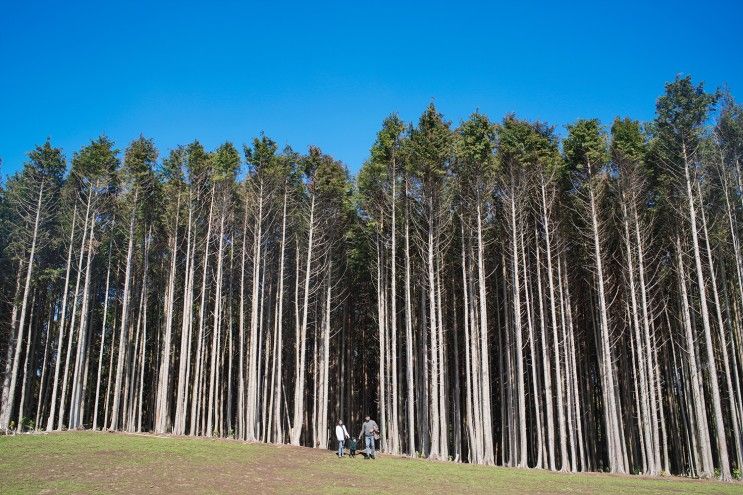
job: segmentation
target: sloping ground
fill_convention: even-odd
[[[55,494],[88,493],[161,493],[165,494],[210,493],[250,494],[261,493],[357,493],[448,494],[452,493],[545,494],[570,493],[631,494],[743,494],[743,484],[690,480],[679,478],[657,479],[599,474],[565,474],[542,471],[487,467],[382,456],[375,461],[349,458],[339,459],[332,452],[306,448],[245,443],[240,441],[88,432],[68,432],[56,434],[23,435],[0,437],[0,494],[32,493]]]

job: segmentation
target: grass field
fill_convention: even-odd
[[[690,480],[680,478],[658,479],[600,474],[567,474],[542,471],[478,466],[383,456],[373,461],[346,458],[338,459],[332,452],[298,447],[251,444],[238,441],[87,432],[69,432],[60,434],[5,436],[0,438],[0,494],[145,493],[181,494],[190,493],[355,493],[448,494],[452,493],[545,494],[569,493],[632,494],[743,494],[743,484]]]

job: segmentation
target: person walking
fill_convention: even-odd
[[[343,420],[338,420],[338,422],[335,431],[336,436],[338,443],[338,451],[337,453],[338,457],[343,457],[344,451],[344,444],[346,439],[350,437],[345,426],[342,421]]]
[[[379,428],[376,422],[367,415],[363,424],[362,423],[362,428],[358,438],[361,440],[363,436],[365,441],[366,453],[365,459],[375,459],[375,439],[378,438],[379,432]]]

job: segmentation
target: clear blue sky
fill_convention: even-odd
[[[0,2],[0,153],[3,175],[17,170],[32,147],[50,137],[70,158],[73,152],[103,132],[122,149],[140,133],[155,139],[161,153],[197,138],[210,148],[228,139],[240,145],[262,131],[279,142],[303,151],[314,143],[356,171],[365,158],[383,117],[395,111],[406,121],[414,121],[432,98],[447,118],[456,124],[477,109],[498,120],[511,111],[525,118],[545,120],[561,128],[578,117],[597,117],[608,123],[618,114],[649,120],[664,83],[679,73],[690,74],[711,88],[726,83],[739,100],[743,94],[743,8],[739,1],[676,1],[572,2],[569,8],[557,2],[367,2],[287,2],[135,2],[25,2]]]

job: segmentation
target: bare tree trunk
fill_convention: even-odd
[[[387,398],[386,385],[387,379],[385,346],[386,342],[386,324],[387,320],[386,309],[386,282],[383,274],[384,270],[384,259],[383,242],[381,238],[382,233],[378,231],[377,236],[377,306],[378,336],[379,356],[378,360],[379,366],[379,376],[378,380],[379,384],[379,413],[380,421],[384,428],[388,430],[389,426],[387,419]],[[383,451],[387,449],[386,439],[383,438],[380,443],[380,447]],[[380,231],[383,229],[384,222],[380,222]]]
[[[82,268],[85,257],[85,245],[88,233],[88,221],[90,214],[92,196],[91,192],[92,184],[89,191],[84,222],[84,228],[79,251],[80,255],[78,262],[76,281],[74,293],[73,304],[67,350],[63,377],[62,382],[62,391],[60,399],[58,424],[57,429],[61,430],[63,426],[65,413],[66,409],[65,405],[67,398],[67,391],[70,368],[70,362],[72,355],[72,347],[74,339],[74,332],[76,321],[76,317],[78,310],[78,301],[80,294],[80,282],[82,274]]]
[[[441,282],[442,264],[440,250],[440,243],[437,232],[437,251],[439,254],[437,257],[437,310],[438,330],[439,334],[438,361],[439,381],[440,427],[439,431],[441,436],[440,447],[440,454],[442,459],[449,460],[448,445],[448,416],[447,412],[446,377],[447,374],[445,357],[446,342],[444,335],[444,320],[442,315]]]
[[[55,362],[55,367],[52,390],[52,395],[50,405],[50,413],[47,419],[46,431],[52,431],[54,427],[60,367],[61,362],[65,331],[67,302],[69,290],[69,282],[75,231],[75,225],[77,217],[77,206],[76,204],[73,213],[73,220],[70,237],[65,276],[65,280],[62,297],[62,305],[61,314],[59,318],[59,330],[58,343]]]
[[[406,187],[405,240],[405,314],[406,336],[406,374],[407,396],[407,412],[408,454],[414,456],[416,452],[415,433],[415,387],[413,371],[414,370],[412,321],[413,317],[411,287],[410,233],[409,218],[407,182],[406,179]]]
[[[124,285],[124,292],[122,298],[121,324],[114,390],[110,429],[117,430],[119,426],[119,413],[122,391],[122,385],[124,366],[124,362],[128,355],[128,345],[129,335],[128,330],[129,318],[130,286],[132,265],[133,251],[135,216],[136,210],[133,208],[130,219],[129,238]],[[134,204],[136,206],[137,194],[135,194]]]
[[[39,391],[37,401],[37,408],[35,418],[35,431],[40,431],[41,429],[42,417],[44,412],[44,408],[47,404],[45,399],[46,397],[46,384],[48,373],[47,374],[49,351],[49,346],[52,335],[52,324],[54,316],[54,304],[52,302],[49,316],[46,327],[46,335],[44,349],[44,355],[41,374],[39,382]]]
[[[609,331],[608,313],[605,292],[605,283],[603,269],[603,259],[599,234],[598,216],[594,191],[592,185],[589,190],[593,244],[596,269],[596,281],[598,289],[600,329],[601,367],[604,401],[604,408],[607,436],[610,471],[614,473],[623,473],[627,471],[622,455],[622,443],[619,422],[613,367],[613,356],[611,350],[611,339]],[[566,466],[563,458],[563,468]]]
[[[170,381],[171,351],[171,337],[173,322],[177,258],[178,242],[178,224],[180,209],[180,193],[176,203],[176,214],[174,226],[173,237],[171,244],[171,262],[164,302],[165,326],[161,351],[157,390],[157,398],[155,406],[155,433],[165,433],[170,427]]]
[[[427,252],[429,329],[431,346],[430,379],[429,385],[430,389],[431,446],[429,456],[435,459],[440,459],[440,420],[439,389],[438,385],[439,375],[438,370],[439,366],[438,353],[438,327],[436,305],[436,284],[434,254],[435,250],[434,237],[433,199],[429,197],[429,218]]]
[[[82,420],[79,410],[84,393],[82,389],[83,383],[83,376],[84,362],[89,351],[87,348],[88,332],[89,298],[91,273],[91,268],[94,245],[93,246],[95,232],[96,216],[95,211],[91,217],[90,233],[87,250],[87,260],[85,280],[83,291],[83,300],[78,335],[77,349],[70,402],[70,408],[69,429],[76,429],[82,427]]]
[[[558,421],[560,428],[561,470],[565,469],[564,461],[566,453],[564,425],[564,415],[562,401],[562,378],[559,355],[559,349],[557,332],[556,297],[555,293],[551,246],[551,234],[549,218],[547,207],[546,189],[543,182],[541,186],[542,202],[542,218],[544,227],[549,294],[552,335],[553,355],[555,363],[555,370],[557,394],[557,403]],[[555,435],[553,412],[553,404],[551,384],[551,375],[548,369],[545,373],[545,379],[548,440],[549,469],[556,470],[555,449],[554,441]]]
[[[571,304],[570,293],[567,275],[567,268],[564,256],[562,256],[563,274],[563,283],[565,290],[565,302],[567,318],[568,339],[570,344],[570,366],[572,373],[573,399],[575,403],[575,407],[577,438],[577,442],[579,447],[580,465],[580,470],[587,470],[586,456],[584,450],[584,445],[581,408],[578,381],[578,370],[576,360],[575,340],[574,335]],[[573,471],[578,470],[573,465]]]
[[[715,306],[719,332],[720,346],[720,353],[723,359],[723,366],[728,395],[730,406],[731,420],[733,427],[737,459],[737,465],[741,467],[740,439],[741,439],[739,426],[735,414],[736,410],[735,393],[732,381],[732,373],[730,365],[727,344],[727,340],[725,334],[726,326],[723,319],[722,308],[720,301],[718,290],[717,281],[707,225],[706,215],[704,209],[701,196],[701,191],[697,183],[697,188],[700,198],[700,208],[707,258],[710,274],[710,284],[712,288],[713,298]],[[722,441],[725,442],[725,434],[723,430]],[[716,375],[712,375],[713,379],[716,379]],[[718,442],[721,441],[718,434]]]
[[[217,264],[215,302],[210,359],[209,390],[209,394],[207,416],[207,427],[206,436],[212,436],[217,406],[215,394],[217,385],[216,378],[216,373],[219,366],[218,357],[218,346],[221,333],[221,307],[222,301],[223,267],[224,231],[226,216],[226,200],[222,200],[220,221],[219,240],[217,254]]]
[[[252,282],[251,313],[251,324],[249,341],[250,347],[248,363],[247,406],[246,417],[246,440],[251,441],[256,440],[257,407],[258,393],[258,375],[259,361],[257,356],[258,350],[259,302],[260,263],[262,250],[263,197],[263,185],[261,183],[258,198],[258,216],[256,222],[256,231],[253,250],[254,256]]]
[[[482,216],[480,204],[478,202],[477,213],[477,243],[478,271],[480,340],[480,371],[482,393],[480,399],[482,406],[482,416],[481,420],[484,452],[482,460],[483,464],[495,464],[493,443],[491,400],[489,350],[488,343],[489,335],[485,270]]]
[[[513,309],[516,361],[517,409],[519,433],[518,455],[517,466],[523,468],[528,467],[527,460],[528,452],[527,448],[525,387],[524,378],[522,324],[521,307],[521,292],[519,266],[520,260],[518,244],[518,234],[515,195],[515,189],[512,185],[510,200],[511,241],[512,257],[512,274],[514,287],[513,292]]]
[[[646,352],[643,346],[643,340],[640,333],[640,325],[635,277],[635,270],[633,258],[633,249],[630,238],[629,216],[627,211],[626,196],[622,194],[622,206],[625,246],[627,267],[626,268],[630,285],[629,289],[630,295],[632,320],[631,321],[634,328],[634,339],[637,357],[636,368],[639,372],[639,380],[635,379],[635,385],[639,388],[637,400],[639,405],[638,414],[642,435],[642,447],[643,463],[646,474],[655,475],[657,474],[653,444],[654,433],[651,429],[649,392],[646,363],[647,364]]]
[[[397,346],[397,280],[396,269],[397,259],[396,236],[397,225],[396,220],[396,213],[397,195],[396,191],[397,177],[394,159],[393,157],[392,178],[392,207],[391,230],[391,253],[390,257],[391,275],[390,283],[391,289],[390,304],[391,302],[390,321],[391,366],[392,388],[392,410],[391,419],[392,429],[385,435],[389,444],[390,451],[394,454],[400,454],[398,398]]]
[[[179,355],[179,368],[176,398],[176,409],[173,434],[183,435],[186,431],[186,424],[188,397],[187,391],[191,361],[192,322],[193,300],[193,284],[195,272],[195,253],[196,249],[195,238],[192,242],[192,228],[193,206],[189,196],[189,211],[186,242],[187,247],[185,272],[185,282],[182,313],[180,350]]]
[[[298,347],[298,358],[295,369],[294,410],[294,415],[291,429],[290,440],[292,445],[299,445],[302,431],[304,411],[304,402],[303,398],[305,379],[306,351],[307,320],[308,314],[308,302],[310,287],[314,229],[314,218],[315,198],[314,193],[311,198],[306,268],[303,297],[302,318],[299,339],[296,344]]]
[[[45,184],[42,182],[40,186],[36,207],[33,233],[31,247],[28,259],[21,309],[21,313],[18,325],[18,330],[16,334],[15,349],[13,356],[13,363],[10,370],[10,374],[9,387],[7,392],[3,391],[4,398],[0,415],[0,427],[7,430],[10,425],[11,418],[14,402],[16,385],[26,321],[26,314],[28,310],[28,301],[30,293],[32,276],[35,259],[39,227],[40,226],[43,195]]]
[[[709,381],[712,394],[712,404],[713,408],[718,452],[720,467],[720,479],[726,481],[732,480],[730,469],[721,404],[721,400],[717,378],[717,368],[712,341],[711,327],[707,302],[707,297],[698,237],[696,214],[696,208],[694,203],[689,166],[685,146],[683,150],[684,158],[684,166],[689,214],[691,225],[692,242],[697,276],[698,287],[700,294],[701,311],[710,377]]]
[[[100,401],[100,391],[101,379],[104,351],[106,339],[106,333],[109,297],[111,265],[113,247],[112,244],[109,248],[109,258],[107,266],[107,270],[104,297],[104,307],[101,328],[101,338],[99,352],[97,372],[96,386],[94,410],[93,422],[92,426],[93,430],[98,430],[98,413]],[[113,352],[113,348],[111,348],[111,352]]]
[[[24,425],[24,410],[27,386],[29,379],[29,365],[32,360],[31,355],[32,355],[35,341],[35,336],[32,335],[33,332],[34,318],[36,307],[36,290],[33,291],[31,305],[31,311],[29,317],[29,330],[27,338],[23,368],[23,377],[21,381],[21,393],[19,407],[18,419],[16,427],[16,432],[22,432]]]
[[[520,243],[524,283],[524,288],[526,308],[529,345],[529,350],[532,361],[532,373],[531,373],[533,393],[535,424],[537,440],[537,451],[535,467],[541,470],[543,463],[542,455],[543,449],[543,435],[541,415],[541,408],[539,396],[538,375],[537,369],[538,365],[537,360],[537,355],[535,350],[531,295],[529,285],[529,277],[527,264],[528,260],[526,255],[523,229],[520,236]]]
[[[276,357],[276,382],[274,390],[274,410],[273,441],[281,444],[284,440],[283,425],[281,419],[280,409],[282,398],[283,380],[282,382],[283,370],[282,362],[283,350],[283,311],[284,289],[285,256],[286,240],[287,218],[287,198],[288,192],[285,184],[283,203],[281,241],[279,268],[279,275],[278,298],[276,316]]]
[[[204,373],[203,369],[205,357],[204,335],[207,303],[206,296],[210,245],[212,228],[215,190],[215,186],[212,186],[210,204],[205,242],[205,249],[203,265],[201,291],[199,309],[199,322],[196,353],[196,360],[193,379],[191,416],[189,434],[192,435],[203,434],[206,426],[198,424],[203,417],[203,408],[201,404],[204,398],[203,388],[203,383]]]
[[[712,467],[709,436],[708,437],[706,406],[699,372],[697,366],[696,345],[691,321],[687,290],[685,269],[682,255],[680,238],[677,236],[676,242],[677,252],[678,273],[681,289],[683,316],[688,357],[688,363],[690,370],[691,384],[696,426],[694,440],[699,444],[695,452],[695,457],[701,457],[701,470],[699,465],[694,466],[701,477],[710,477],[712,473]]]
[[[476,446],[476,435],[480,435],[480,423],[474,419],[473,396],[473,384],[474,378],[472,360],[470,326],[470,307],[468,285],[469,287],[468,273],[466,259],[464,222],[462,222],[461,232],[462,236],[461,262],[462,266],[462,288],[465,343],[465,403],[466,423],[468,446],[468,461],[474,463],[480,463],[480,457],[479,452]]]

